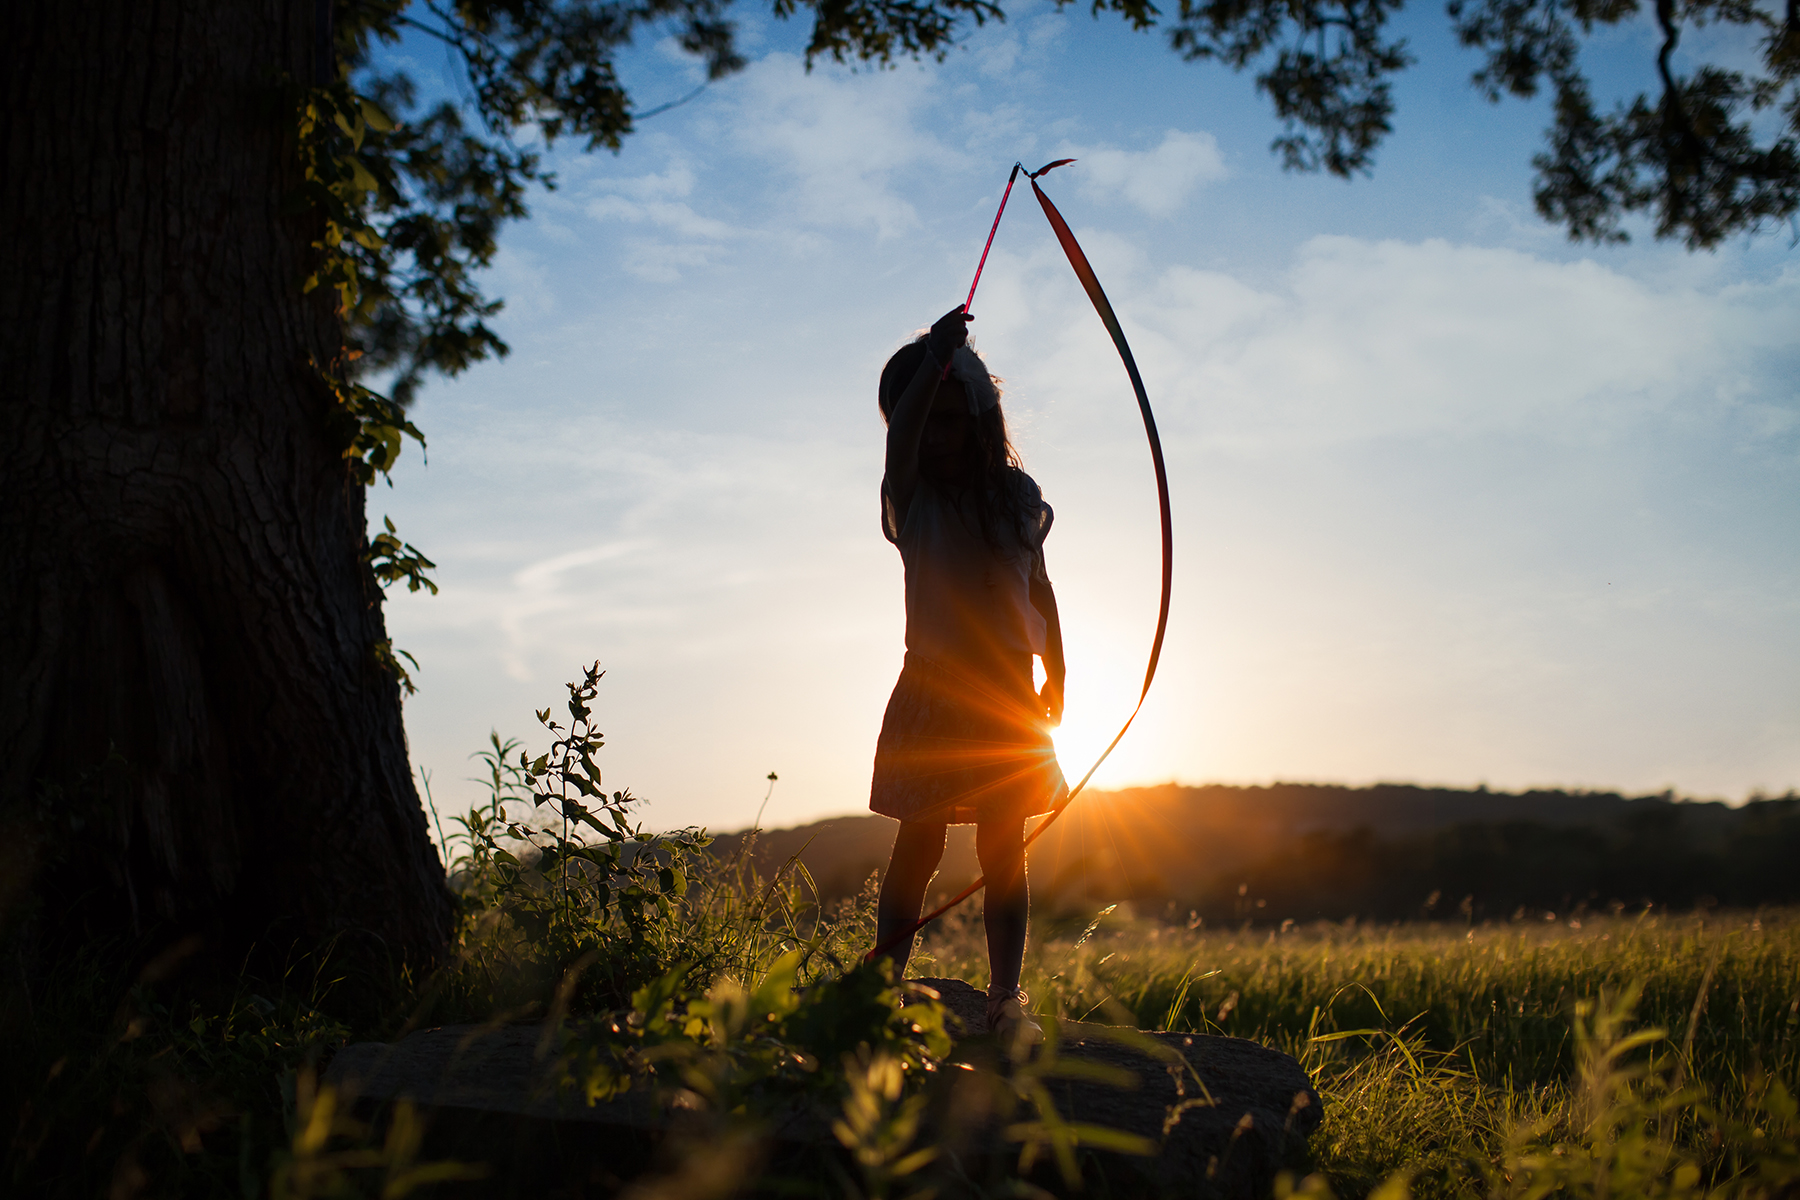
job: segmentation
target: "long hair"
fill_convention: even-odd
[[[998,402],[974,418],[971,436],[965,448],[968,488],[983,540],[994,550],[1002,549],[997,531],[1002,520],[1012,527],[1020,544],[1029,547],[1033,544],[1028,530],[1037,515],[1024,512],[1023,464],[1009,438],[1002,405]],[[900,347],[882,369],[878,391],[878,405],[885,424],[890,420],[892,408],[926,356],[927,333]],[[1002,394],[1001,381],[990,374],[997,395]]]

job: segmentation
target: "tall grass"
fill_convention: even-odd
[[[1775,1082],[1800,1080],[1800,912],[1672,916],[1660,912],[1479,926],[1330,924],[1211,931],[1107,912],[1085,927],[1043,931],[1028,952],[1025,980],[1038,1010],[1074,1018],[1251,1038],[1290,1052],[1314,1075],[1327,1115],[1310,1148],[1324,1180],[1345,1195],[1363,1195],[1396,1172],[1407,1172],[1418,1195],[1487,1195],[1480,1171],[1519,1154],[1520,1130],[1567,1127],[1582,1096],[1583,1048],[1624,1039],[1632,1029],[1661,1031],[1631,1047],[1630,1068],[1683,1101],[1658,1117],[1658,1128],[1694,1154],[1710,1181],[1730,1176],[1736,1160],[1721,1131],[1759,1128]],[[928,937],[915,971],[980,980],[986,972],[977,911],[950,920]],[[1594,1005],[1606,1003],[1604,1029],[1596,1033]]]

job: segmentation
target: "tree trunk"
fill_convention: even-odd
[[[0,244],[0,430],[0,564],[0,918],[51,959],[96,940],[146,951],[195,934],[221,955],[335,946],[355,958],[429,960],[445,943],[449,896],[410,774],[396,682],[374,656],[385,635],[378,588],[365,562],[365,503],[326,427],[332,399],[308,364],[333,360],[342,337],[325,292],[302,295],[314,220],[283,207],[298,182],[291,88],[315,78],[316,0],[215,0],[184,4],[23,2],[5,6],[4,244]]]

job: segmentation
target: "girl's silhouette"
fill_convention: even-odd
[[[1030,908],[1022,842],[1026,817],[1047,812],[1067,789],[1048,731],[1061,720],[1065,672],[1059,618],[1041,547],[1054,515],[1008,440],[997,382],[967,342],[967,315],[959,307],[891,357],[880,376],[879,407],[888,426],[881,497],[883,532],[900,550],[905,568],[906,652],[903,670],[888,703],[875,755],[870,807],[901,822],[878,901],[878,947],[919,918],[926,890],[944,850],[947,824],[976,823],[978,856],[986,881],[985,927],[990,966],[988,1024],[1006,1043],[1038,1034],[1018,987]],[[898,973],[903,972],[914,942],[908,934],[893,949]],[[1046,680],[1041,692],[1033,686],[1033,654],[1042,659]]]

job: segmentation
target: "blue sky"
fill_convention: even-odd
[[[872,742],[902,653],[901,565],[875,520],[883,434],[873,400],[880,363],[908,335],[962,299],[1011,162],[1080,158],[1044,181],[1085,246],[1132,339],[1168,449],[1176,531],[1176,595],[1162,673],[1142,716],[1097,783],[1303,780],[1602,787],[1740,797],[1800,785],[1800,343],[1800,261],[1786,229],[1702,255],[1640,237],[1626,248],[1574,247],[1532,213],[1529,164],[1548,116],[1543,101],[1487,105],[1466,84],[1476,58],[1455,46],[1438,11],[1403,20],[1421,61],[1398,86],[1399,115],[1370,179],[1285,174],[1266,146],[1280,129],[1247,76],[1174,58],[1156,36],[1029,3],[936,63],[880,71],[801,67],[804,28],[740,13],[751,68],[644,124],[619,155],[555,151],[561,185],[507,233],[489,280],[513,356],[425,388],[415,412],[430,441],[370,502],[439,563],[440,596],[390,595],[389,631],[422,662],[406,716],[413,755],[446,811],[471,799],[468,757],[494,728],[540,742],[532,716],[592,659],[609,668],[599,699],[612,783],[649,799],[652,824],[747,825],[772,768],[782,776],[764,822],[780,825],[865,809]],[[1016,192],[975,303],[977,344],[1006,383],[1014,438],[1059,516],[1048,549],[1071,651],[1064,769],[1077,773],[1129,710],[1154,623],[1157,568],[1153,478],[1125,373],[1029,196]],[[670,45],[649,40],[622,63],[641,108],[685,94],[699,76]],[[1648,31],[1626,27],[1596,43],[1596,77],[1635,88],[1651,77]],[[441,50],[410,42],[396,53],[431,91],[456,86]]]

